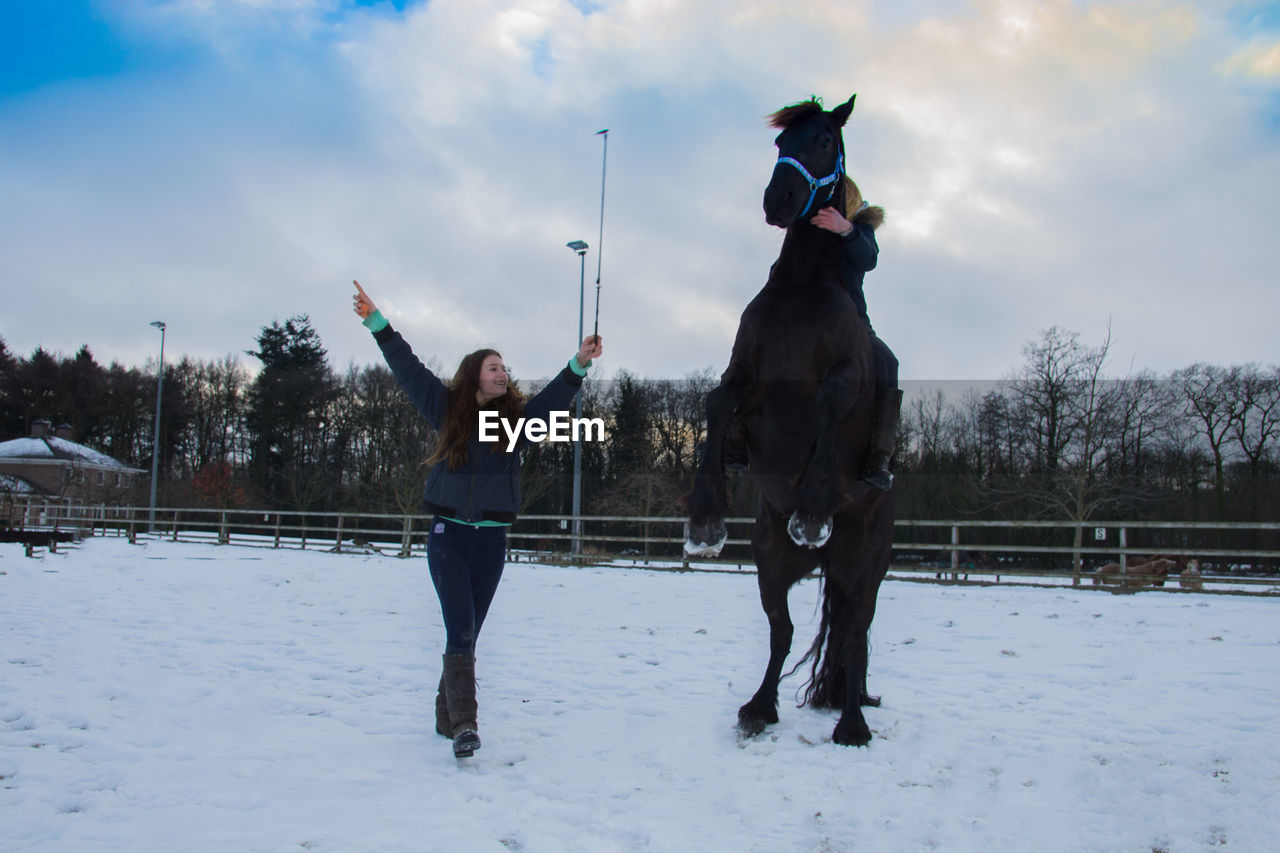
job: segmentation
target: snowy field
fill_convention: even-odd
[[[870,687],[885,703],[866,712],[875,738],[868,749],[831,744],[835,714],[794,708],[798,676],[783,682],[780,724],[758,739],[740,743],[734,731],[736,708],[752,694],[763,671],[768,639],[752,576],[510,565],[480,643],[481,752],[463,767],[433,730],[432,708],[443,635],[424,559],[92,539],[76,550],[28,560],[19,546],[0,546],[0,850],[6,851],[861,851],[1101,851],[1274,850],[1280,825],[1280,602],[1270,599],[1149,592],[1123,597],[1089,589],[967,588],[886,582],[873,631]],[[813,636],[818,585],[809,580],[792,592],[797,657]]]

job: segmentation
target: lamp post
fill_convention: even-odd
[[[573,554],[581,554],[581,473],[582,441],[580,436],[574,439],[574,456],[572,510],[574,518],[571,550]],[[576,252],[580,259],[580,287],[578,344],[580,346],[584,332],[585,255],[589,247],[585,241],[576,240],[566,244],[568,248]],[[582,392],[576,395],[576,416],[580,421],[582,417]]]
[[[153,456],[150,493],[149,531],[154,533],[155,523],[159,457],[160,455],[160,423],[164,360],[164,343],[166,324],[161,321],[155,321],[149,324],[159,329],[161,334],[160,360],[158,374],[156,413],[153,443]]]

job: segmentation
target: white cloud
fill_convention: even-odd
[[[1224,70],[1231,75],[1238,75],[1270,82],[1280,79],[1280,41],[1273,38],[1258,41],[1249,45],[1233,56],[1225,63]]]
[[[869,3],[620,1],[589,9],[561,0],[431,0],[397,15],[319,2],[135,3],[124,12],[133,31],[178,44],[200,39],[210,56],[178,77],[115,80],[49,92],[0,114],[0,177],[24,215],[0,214],[7,272],[30,286],[30,305],[0,328],[12,349],[93,347],[96,353],[140,361],[152,344],[123,300],[128,293],[167,315],[175,346],[205,357],[248,348],[261,324],[308,311],[338,364],[377,357],[346,300],[351,278],[359,278],[419,350],[449,366],[474,346],[496,344],[525,377],[556,369],[576,336],[578,260],[563,243],[588,239],[587,326],[594,297],[602,127],[610,128],[601,325],[609,348],[603,367],[666,377],[725,363],[739,311],[763,281],[782,236],[762,223],[759,201],[774,155],[764,114],[816,92],[832,103],[860,94],[846,133],[852,170],[870,201],[887,206],[880,267],[866,279],[873,321],[902,359],[904,377],[998,377],[1018,361],[1022,342],[1055,323],[1093,336],[1111,317],[1117,360],[1168,370],[1192,361],[1267,361],[1265,319],[1278,310],[1263,230],[1277,215],[1276,141],[1256,92],[1274,60],[1274,40],[1234,32],[1215,4],[1014,2],[885,7]]]

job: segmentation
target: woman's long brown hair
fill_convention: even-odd
[[[492,349],[481,349],[469,354],[463,358],[450,383],[445,418],[439,433],[435,451],[425,464],[431,466],[446,459],[450,470],[458,470],[467,460],[469,439],[478,428],[478,420],[481,407],[477,400],[481,366],[488,356],[501,354]],[[525,398],[514,381],[509,378],[505,395],[489,402],[483,408],[496,410],[501,418],[513,421],[523,415]],[[490,452],[502,450],[507,442],[494,442]]]

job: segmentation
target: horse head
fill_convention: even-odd
[[[769,116],[770,126],[782,129],[775,142],[779,155],[770,181],[764,193],[764,207],[766,222],[777,227],[786,228],[813,215],[819,208],[835,200],[844,171],[844,148],[841,132],[854,107],[856,95],[832,111],[824,111],[816,98],[786,107]]]

